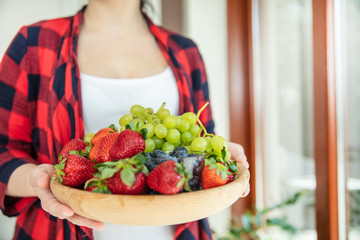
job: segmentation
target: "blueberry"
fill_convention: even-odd
[[[196,191],[201,189],[201,182],[199,177],[197,176],[192,177],[194,178],[189,179],[188,183],[190,188],[192,191]]]
[[[150,154],[152,158],[164,158],[164,159],[169,156],[169,155],[164,152],[165,151],[160,150],[156,150],[151,153]]]
[[[188,152],[186,148],[182,146],[178,146],[180,147],[175,148],[173,152],[170,154],[178,158],[179,159],[185,158],[188,157]]]
[[[148,158],[145,163],[145,165],[148,169],[150,173],[153,169],[154,169],[159,165],[164,162],[168,160],[164,159],[156,158]]]

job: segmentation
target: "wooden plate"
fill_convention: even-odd
[[[247,168],[240,166],[238,170],[238,177],[232,182],[223,186],[210,189],[192,192],[188,192],[172,195],[115,195],[94,193],[76,189],[63,185],[57,181],[51,181],[50,186],[52,191],[58,200],[73,209],[75,213],[86,217],[92,219],[104,222],[125,225],[147,226],[156,225],[170,225],[183,223],[198,220],[214,214],[230,206],[239,198],[246,188],[250,175]],[[55,172],[51,178],[55,179]]]

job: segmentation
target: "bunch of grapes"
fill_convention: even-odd
[[[130,110],[130,113],[122,116],[119,121],[120,127],[121,125],[120,131],[124,130],[131,122],[135,127],[136,131],[141,131],[141,129],[147,129],[147,136],[145,152],[151,152],[155,150],[161,150],[165,152],[170,152],[180,145],[186,147],[189,152],[195,152],[206,153],[207,156],[212,156],[218,159],[217,161],[225,162],[230,160],[230,154],[228,150],[228,142],[221,136],[208,133],[199,119],[199,117],[204,108],[209,104],[207,103],[199,110],[197,114],[190,112],[186,112],[180,116],[172,115],[169,110],[165,108],[165,103],[163,103],[161,107],[156,112],[151,108],[145,108],[139,105],[133,105]]]

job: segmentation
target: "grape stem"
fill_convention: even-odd
[[[165,107],[166,102],[163,102],[159,109],[158,109],[156,113],[157,115],[159,111]]]
[[[209,102],[206,102],[200,109],[197,113],[196,118],[201,130],[199,133],[199,137],[202,136],[204,137],[209,136],[213,136],[213,134],[211,134],[207,133],[206,128],[205,128],[200,120],[200,116],[202,112],[209,104]],[[203,135],[202,133],[203,131]]]

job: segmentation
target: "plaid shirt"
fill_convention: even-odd
[[[14,239],[92,239],[92,231],[87,228],[77,226],[66,220],[59,219],[42,210],[39,199],[34,197],[28,198],[15,198],[4,195],[10,175],[18,167],[26,163],[43,164],[41,163],[56,164],[58,155],[63,145],[72,138],[83,138],[84,130],[82,115],[79,69],[77,63],[77,42],[80,25],[83,20],[83,9],[79,13],[72,17],[43,21],[21,28],[8,49],[2,60],[0,68],[0,208],[5,215],[18,216],[16,226]],[[151,32],[154,36],[163,54],[174,73],[180,95],[179,114],[188,111],[196,112],[205,103],[209,100],[207,79],[203,62],[197,47],[192,41],[155,25],[146,17]],[[211,233],[207,220],[201,220],[176,226],[174,239],[211,239]],[[200,116],[208,132],[213,132],[214,126],[212,119],[211,108],[207,107]]]

